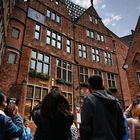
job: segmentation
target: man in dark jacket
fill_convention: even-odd
[[[0,93],[0,140],[11,140],[9,139],[17,137],[21,136],[21,135],[23,131],[23,126],[22,119],[18,114],[18,109],[16,105],[14,109],[11,113],[12,115],[12,117],[8,117],[4,112],[4,110],[7,104],[6,100],[6,96],[1,92]]]
[[[112,96],[106,91],[104,90],[103,85],[102,78],[99,76],[92,76],[88,79],[89,85],[89,89],[91,93],[90,95],[89,95],[85,98],[81,112],[81,119],[80,134],[81,140],[122,140],[125,132],[124,120],[123,113],[120,107],[118,99]]]

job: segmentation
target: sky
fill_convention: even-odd
[[[120,37],[125,36],[131,34],[131,30],[135,30],[136,25],[138,20],[138,18],[140,15],[140,0],[93,0],[94,7],[98,14],[102,20],[105,26],[118,36]],[[76,4],[81,6],[82,7],[86,8],[86,9],[90,7],[91,3],[90,4],[90,0],[69,0]]]

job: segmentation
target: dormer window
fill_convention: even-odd
[[[57,5],[59,4],[59,0],[50,0],[53,2]]]
[[[98,18],[94,16],[89,15],[89,21],[93,23],[98,24]]]

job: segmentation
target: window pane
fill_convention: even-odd
[[[46,43],[50,45],[51,44],[51,40],[49,36],[48,38],[47,36]]]
[[[44,61],[43,60],[43,54],[39,53],[38,54],[38,60]]]
[[[86,52],[83,52],[83,58],[87,58],[87,56]]]
[[[34,90],[33,86],[28,86],[27,89],[27,93],[26,97],[29,98],[33,98],[33,88]]]
[[[42,96],[42,100],[48,93],[48,89],[43,89]]]
[[[41,88],[37,87],[35,89],[35,99],[40,99],[41,97]]]
[[[40,25],[36,25],[35,29],[38,31],[40,31]]]
[[[13,64],[15,64],[16,60],[16,53],[10,52],[9,51],[8,63]]]
[[[44,64],[43,74],[44,73],[45,74],[49,74],[49,65],[48,64]]]
[[[47,35],[50,36],[51,36],[51,31],[49,30],[47,30]]]
[[[39,36],[40,36],[39,32],[35,32],[35,39],[39,40]]]
[[[64,68],[63,73],[63,78],[66,82],[67,79],[66,78],[66,70]]]
[[[52,11],[51,18],[53,20],[55,20],[55,15]]]
[[[44,61],[48,63],[49,63],[50,59],[49,61],[49,56],[44,55],[46,56],[44,56]]]
[[[35,60],[31,60],[30,67],[30,68],[35,70],[36,61]]]
[[[47,10],[47,17],[50,17],[51,13],[50,10]]]
[[[61,80],[61,68],[57,67],[57,78],[60,78]]]
[[[58,60],[57,58],[57,66],[61,66],[61,60]]]
[[[36,59],[37,57],[37,52],[33,51],[32,52],[31,57]]]
[[[60,22],[60,16],[56,16],[56,20],[59,24]]]
[[[52,42],[52,46],[56,47],[56,40],[53,39]]]
[[[19,37],[19,30],[14,28],[12,30],[12,37],[14,37],[16,39],[20,38]]]
[[[56,33],[53,32],[52,35],[53,38],[56,39]]]
[[[57,48],[61,49],[61,43],[59,42],[57,42]]]
[[[57,40],[60,41],[61,41],[61,36],[59,35],[57,35]]]
[[[41,73],[42,71],[42,64],[43,63],[39,62],[37,64],[37,72]]]

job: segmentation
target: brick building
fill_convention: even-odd
[[[139,17],[135,30],[133,34],[133,39],[132,37],[131,45],[130,45],[127,57],[124,67],[124,69],[125,69],[127,73],[129,86],[131,95],[131,99],[133,100],[137,96],[139,95],[140,97],[140,17]]]
[[[88,76],[95,74],[102,76],[106,88],[112,91],[113,95],[120,99],[123,107],[129,105],[130,101],[130,97],[126,72],[122,67],[124,63],[127,54],[128,48],[115,34],[105,27],[100,17],[92,5],[87,9],[86,9],[74,4],[68,0],[30,0],[30,2],[21,0],[17,0],[10,18],[10,24],[8,27],[8,34],[6,38],[6,45],[3,58],[2,59],[2,65],[0,75],[0,89],[4,91],[9,97],[15,97],[20,99],[20,110],[22,114],[29,116],[30,112],[34,105],[40,102],[52,86],[59,87],[62,91],[64,95],[68,100],[74,112],[81,106],[84,96],[88,94],[87,83]]]

